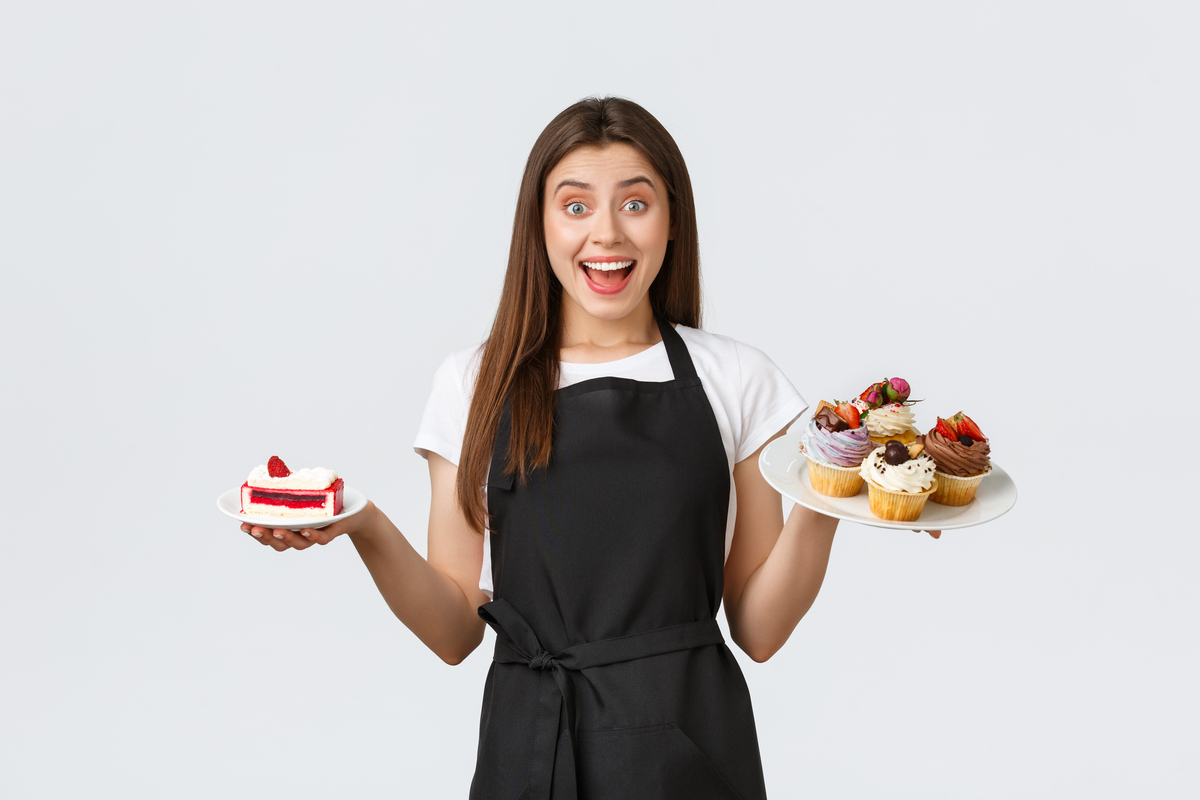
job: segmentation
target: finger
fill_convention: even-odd
[[[271,533],[275,539],[289,547],[299,550],[307,549],[312,543],[305,537],[301,536],[298,532],[287,529],[276,529]]]
[[[264,528],[253,526],[248,523],[241,524],[241,530],[250,536],[261,545],[269,546],[269,536],[270,530]]]
[[[282,551],[290,548],[289,545],[273,534],[280,532],[275,529],[261,526],[252,526],[250,533],[263,545],[268,546],[277,551]]]
[[[309,543],[324,545],[329,543],[338,534],[329,532],[329,527],[320,529],[310,528],[303,529],[299,532]]]
[[[939,539],[941,535],[942,531],[938,530],[927,531],[931,537],[935,539]]]
[[[271,529],[253,525],[247,522],[243,522],[240,526],[240,530],[247,534],[264,546],[268,546],[270,543],[268,539]]]

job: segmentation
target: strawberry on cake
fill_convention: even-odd
[[[241,514],[273,516],[289,518],[331,517],[341,513],[343,506],[343,482],[334,471],[322,468],[302,469],[292,473],[278,456],[272,456],[267,464],[255,467],[241,488]]]

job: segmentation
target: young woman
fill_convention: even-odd
[[[796,505],[784,523],[780,496],[761,478],[757,452],[805,410],[805,402],[783,375],[759,350],[700,330],[700,284],[695,212],[688,172],[674,140],[648,112],[630,101],[608,98],[583,100],[556,116],[534,145],[522,181],[506,278],[492,332],[483,346],[452,355],[439,368],[415,447],[428,460],[432,489],[427,562],[375,505],[328,527],[295,532],[242,525],[242,529],[276,550],[305,549],[348,533],[394,614],[447,663],[459,663],[480,644],[487,623],[498,635],[485,691],[473,798],[765,798],[763,776],[748,688],[714,618],[723,600],[732,640],[757,662],[777,652],[813,602],[823,580],[837,521]]]

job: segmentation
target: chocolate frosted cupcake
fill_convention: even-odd
[[[990,444],[977,425],[963,413],[959,413],[948,419],[938,418],[935,427],[922,438],[927,452],[937,465],[938,490],[929,498],[934,502],[951,506],[962,506],[970,503],[983,479],[990,471]]]
[[[808,458],[808,476],[814,491],[827,496],[848,497],[856,495],[861,489],[863,482],[859,472],[862,461],[874,448],[857,409],[849,403],[832,404],[821,401],[801,441],[801,449]]]

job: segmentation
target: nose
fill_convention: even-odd
[[[594,224],[592,232],[592,243],[604,247],[611,247],[623,242],[623,231],[621,227],[621,218],[614,210],[606,206],[596,212],[593,216]]]

